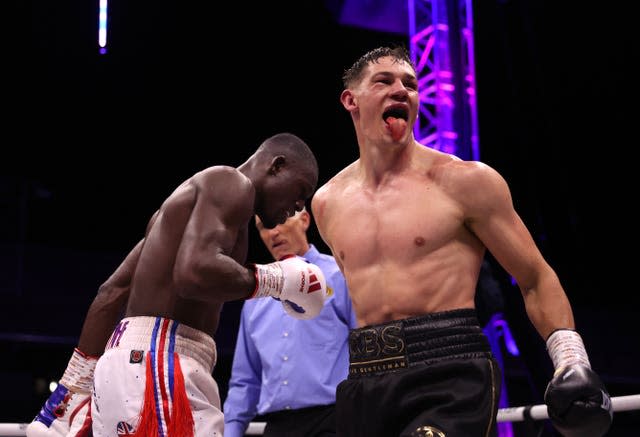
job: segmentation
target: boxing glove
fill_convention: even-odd
[[[606,434],[612,423],[613,411],[609,395],[603,383],[596,373],[592,371],[580,336],[574,330],[562,329],[554,332],[547,341],[547,346],[556,370],[545,391],[544,398],[552,424],[564,437],[600,437]]]
[[[76,348],[58,385],[46,401],[40,411],[26,429],[26,437],[65,437],[69,436],[78,437],[90,435],[91,427],[90,405],[91,401],[91,389],[93,382],[93,374],[97,360],[97,357],[89,357]]]
[[[281,301],[286,312],[293,317],[299,319],[310,319],[317,316],[323,307],[327,294],[326,280],[319,267],[297,257],[291,257],[269,264],[254,264],[256,287],[251,298],[265,297],[270,296]]]

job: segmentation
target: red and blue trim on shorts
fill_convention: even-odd
[[[176,338],[176,332],[180,323],[173,320],[157,317],[154,326],[150,342],[150,350],[148,359],[151,359],[151,369],[153,380],[153,386],[155,405],[156,417],[158,425],[158,435],[161,437],[166,437],[168,433],[167,425],[170,419],[173,406],[174,392],[174,380],[175,370],[174,353]]]

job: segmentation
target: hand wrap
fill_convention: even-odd
[[[604,385],[596,373],[592,371],[581,337],[577,332],[567,329],[561,329],[553,332],[547,340],[547,348],[555,369],[554,376],[547,386],[544,397],[548,410],[549,416],[555,428],[566,437],[601,437],[609,430],[612,421],[613,411],[609,395]]]

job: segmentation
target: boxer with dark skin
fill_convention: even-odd
[[[275,227],[303,208],[306,200],[313,194],[317,180],[317,167],[310,151],[300,142],[293,143],[292,136],[276,136],[266,142],[256,155],[236,169],[223,166],[212,167],[195,175],[177,188],[162,205],[149,228],[136,267],[126,312],[126,317],[151,315],[171,318],[213,336],[217,328],[223,302],[245,298],[256,288],[254,271],[244,265],[248,248],[248,226],[255,213],[266,221],[268,227]],[[295,144],[299,150],[289,144]]]
[[[582,340],[575,330],[573,312],[559,278],[543,257],[513,205],[508,185],[499,173],[484,163],[469,161],[423,146],[414,139],[413,128],[419,111],[419,83],[413,63],[404,47],[381,47],[364,54],[343,75],[344,88],[339,99],[353,120],[360,157],[319,188],[312,200],[312,209],[320,234],[328,245],[346,278],[359,326],[350,336],[351,365],[349,378],[337,387],[338,434],[344,437],[363,436],[495,436],[500,370],[477,321],[473,302],[481,264],[487,249],[516,280],[522,292],[528,317],[546,343],[556,371],[545,397],[554,426],[566,436],[603,436],[611,422],[611,405],[605,387],[591,368]]]
[[[228,166],[213,166],[196,173],[172,192],[149,221],[145,234],[107,281],[102,285],[87,314],[78,345],[66,373],[66,391],[87,394],[87,384],[93,383],[95,389],[92,401],[93,435],[98,436],[136,429],[145,435],[161,427],[164,435],[222,435],[222,419],[217,387],[211,375],[215,361],[215,344],[213,340],[223,303],[232,300],[269,296],[294,303],[303,310],[315,311],[316,300],[322,308],[323,293],[313,293],[313,302],[301,290],[299,280],[309,282],[309,275],[323,279],[317,267],[296,258],[266,265],[246,264],[249,226],[257,215],[267,227],[274,227],[301,210],[314,191],[318,177],[317,162],[309,147],[295,135],[284,133],[269,137],[247,161],[236,168]],[[168,404],[180,409],[182,393],[189,398],[183,398],[182,408],[191,404],[193,419],[185,425],[172,418],[185,416],[185,411],[166,409]],[[157,397],[168,395],[145,416],[149,400],[154,398],[154,389]],[[34,423],[38,422],[50,431],[51,421],[37,417]],[[147,376],[164,374],[169,386]],[[97,367],[85,363],[99,356]],[[179,383],[186,387],[178,392]],[[164,368],[162,359],[169,362]]]

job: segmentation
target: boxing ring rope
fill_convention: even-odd
[[[549,418],[546,404],[541,405],[525,406],[499,409],[497,417],[497,422],[515,422],[529,420],[541,420]],[[614,397],[611,398],[613,412],[620,412],[640,409],[640,394]]]
[[[543,420],[549,418],[546,405],[542,404],[540,405],[535,405],[505,408],[499,409],[497,416],[497,422],[517,422],[531,420]],[[612,406],[614,413],[635,410],[640,410],[640,394],[634,395],[611,397]],[[17,437],[26,436],[26,431],[27,423],[0,423],[0,437]],[[245,435],[262,435],[265,427],[265,422],[251,422],[249,425]]]

